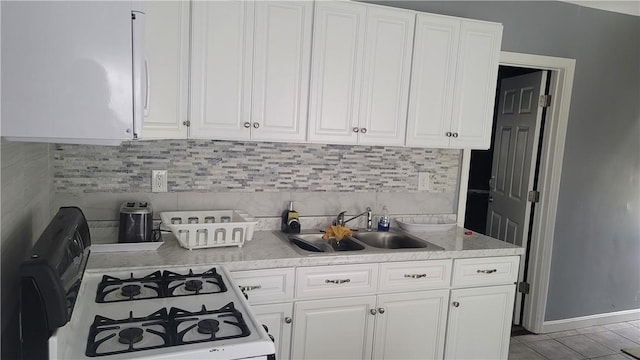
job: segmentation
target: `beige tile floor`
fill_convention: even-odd
[[[634,358],[621,352],[622,348],[640,346],[640,320],[583,328],[572,330],[538,335],[532,334],[515,336],[511,337],[509,353],[509,360],[557,360],[576,360],[587,359],[610,360],[628,360]]]

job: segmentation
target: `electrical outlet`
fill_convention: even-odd
[[[429,173],[427,172],[419,172],[418,175],[418,190],[421,191],[426,191],[430,190],[430,180]]]
[[[167,186],[167,170],[152,170],[152,192],[166,192],[168,191]]]

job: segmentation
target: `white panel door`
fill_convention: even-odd
[[[255,27],[253,73],[252,118],[251,138],[257,140],[300,142],[306,141],[306,134],[309,72],[310,66],[313,2],[256,2],[255,7]]]
[[[450,305],[445,350],[445,359],[507,359],[510,337],[513,302],[515,291],[515,285],[496,286],[464,289],[455,289],[451,291]]]
[[[290,358],[290,352],[292,328],[292,313],[293,303],[277,303],[279,304],[256,305],[252,305],[251,308],[256,316],[259,324],[267,325],[268,333],[274,337],[276,352],[276,359],[280,359],[285,360]]]
[[[363,144],[388,145],[404,145],[411,64],[413,34],[415,21],[415,13],[410,11],[393,9],[375,6],[367,6],[367,15],[364,60],[364,70],[360,113],[358,143]]]
[[[460,40],[454,96],[454,105],[451,129],[452,134],[450,144],[451,148],[465,148],[486,149],[490,148],[491,133],[500,47],[501,48],[502,28],[501,24],[463,20],[461,27]]]
[[[188,84],[190,13],[190,3],[183,1],[150,1],[144,3],[146,18],[145,31],[150,79],[149,114],[144,118],[142,139],[183,139],[187,137],[187,126],[183,123],[187,120],[188,94]]]
[[[538,102],[540,95],[544,90],[547,79],[547,71],[541,71],[504,79],[501,82],[498,104],[495,139],[487,216],[486,235],[526,248],[527,246],[531,205],[527,198],[529,190],[533,190],[535,169],[534,153],[538,147],[543,109]],[[517,293],[515,308],[516,320],[519,321],[522,293]],[[526,257],[522,256],[520,262],[519,282],[523,281]]]
[[[373,359],[443,359],[449,290],[434,290],[417,292],[380,295],[378,297]]]
[[[366,5],[348,2],[317,1],[315,5],[313,42],[309,107],[309,137],[310,142],[345,144],[356,144],[358,133],[353,130],[358,127],[359,109],[361,88],[362,60],[364,48],[364,38],[366,11]]]
[[[251,74],[253,39],[253,2],[245,1],[194,1],[192,5],[192,42],[191,83],[191,124],[189,132],[189,138],[222,139],[250,139]]]
[[[370,359],[373,342],[373,336],[375,316],[370,312],[375,306],[375,295],[366,296],[321,300],[300,301],[295,304],[294,316],[293,341],[291,359],[343,359],[347,360],[364,359]]]
[[[453,107],[453,98],[460,27],[460,19],[427,14],[418,14],[416,22],[416,32],[415,37],[407,127],[406,145],[422,147],[448,147],[450,138],[445,135],[450,129]]]

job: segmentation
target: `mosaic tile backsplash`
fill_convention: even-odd
[[[84,193],[105,192],[151,192],[151,170],[168,170],[168,192],[269,192],[292,191],[332,192],[402,192],[417,191],[417,172],[428,172],[430,176],[430,193],[452,193],[456,191],[461,150],[389,147],[220,141],[204,140],[158,140],[126,142],[117,147],[102,146],[57,144],[52,146],[54,186],[56,192]]]

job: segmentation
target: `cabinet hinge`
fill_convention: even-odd
[[[136,14],[132,12],[131,15],[132,20],[135,20],[136,18]]]
[[[528,294],[529,294],[530,290],[530,284],[526,282],[519,282],[517,286],[517,290],[519,293]]]
[[[190,127],[190,121],[188,120],[184,121],[183,120],[183,125],[187,127]]]
[[[551,103],[551,99],[552,99],[551,95],[540,95],[539,102],[539,106],[544,108],[545,107],[549,107]]]
[[[528,201],[533,203],[537,203],[539,202],[540,194],[538,191],[534,190],[528,192]]]

